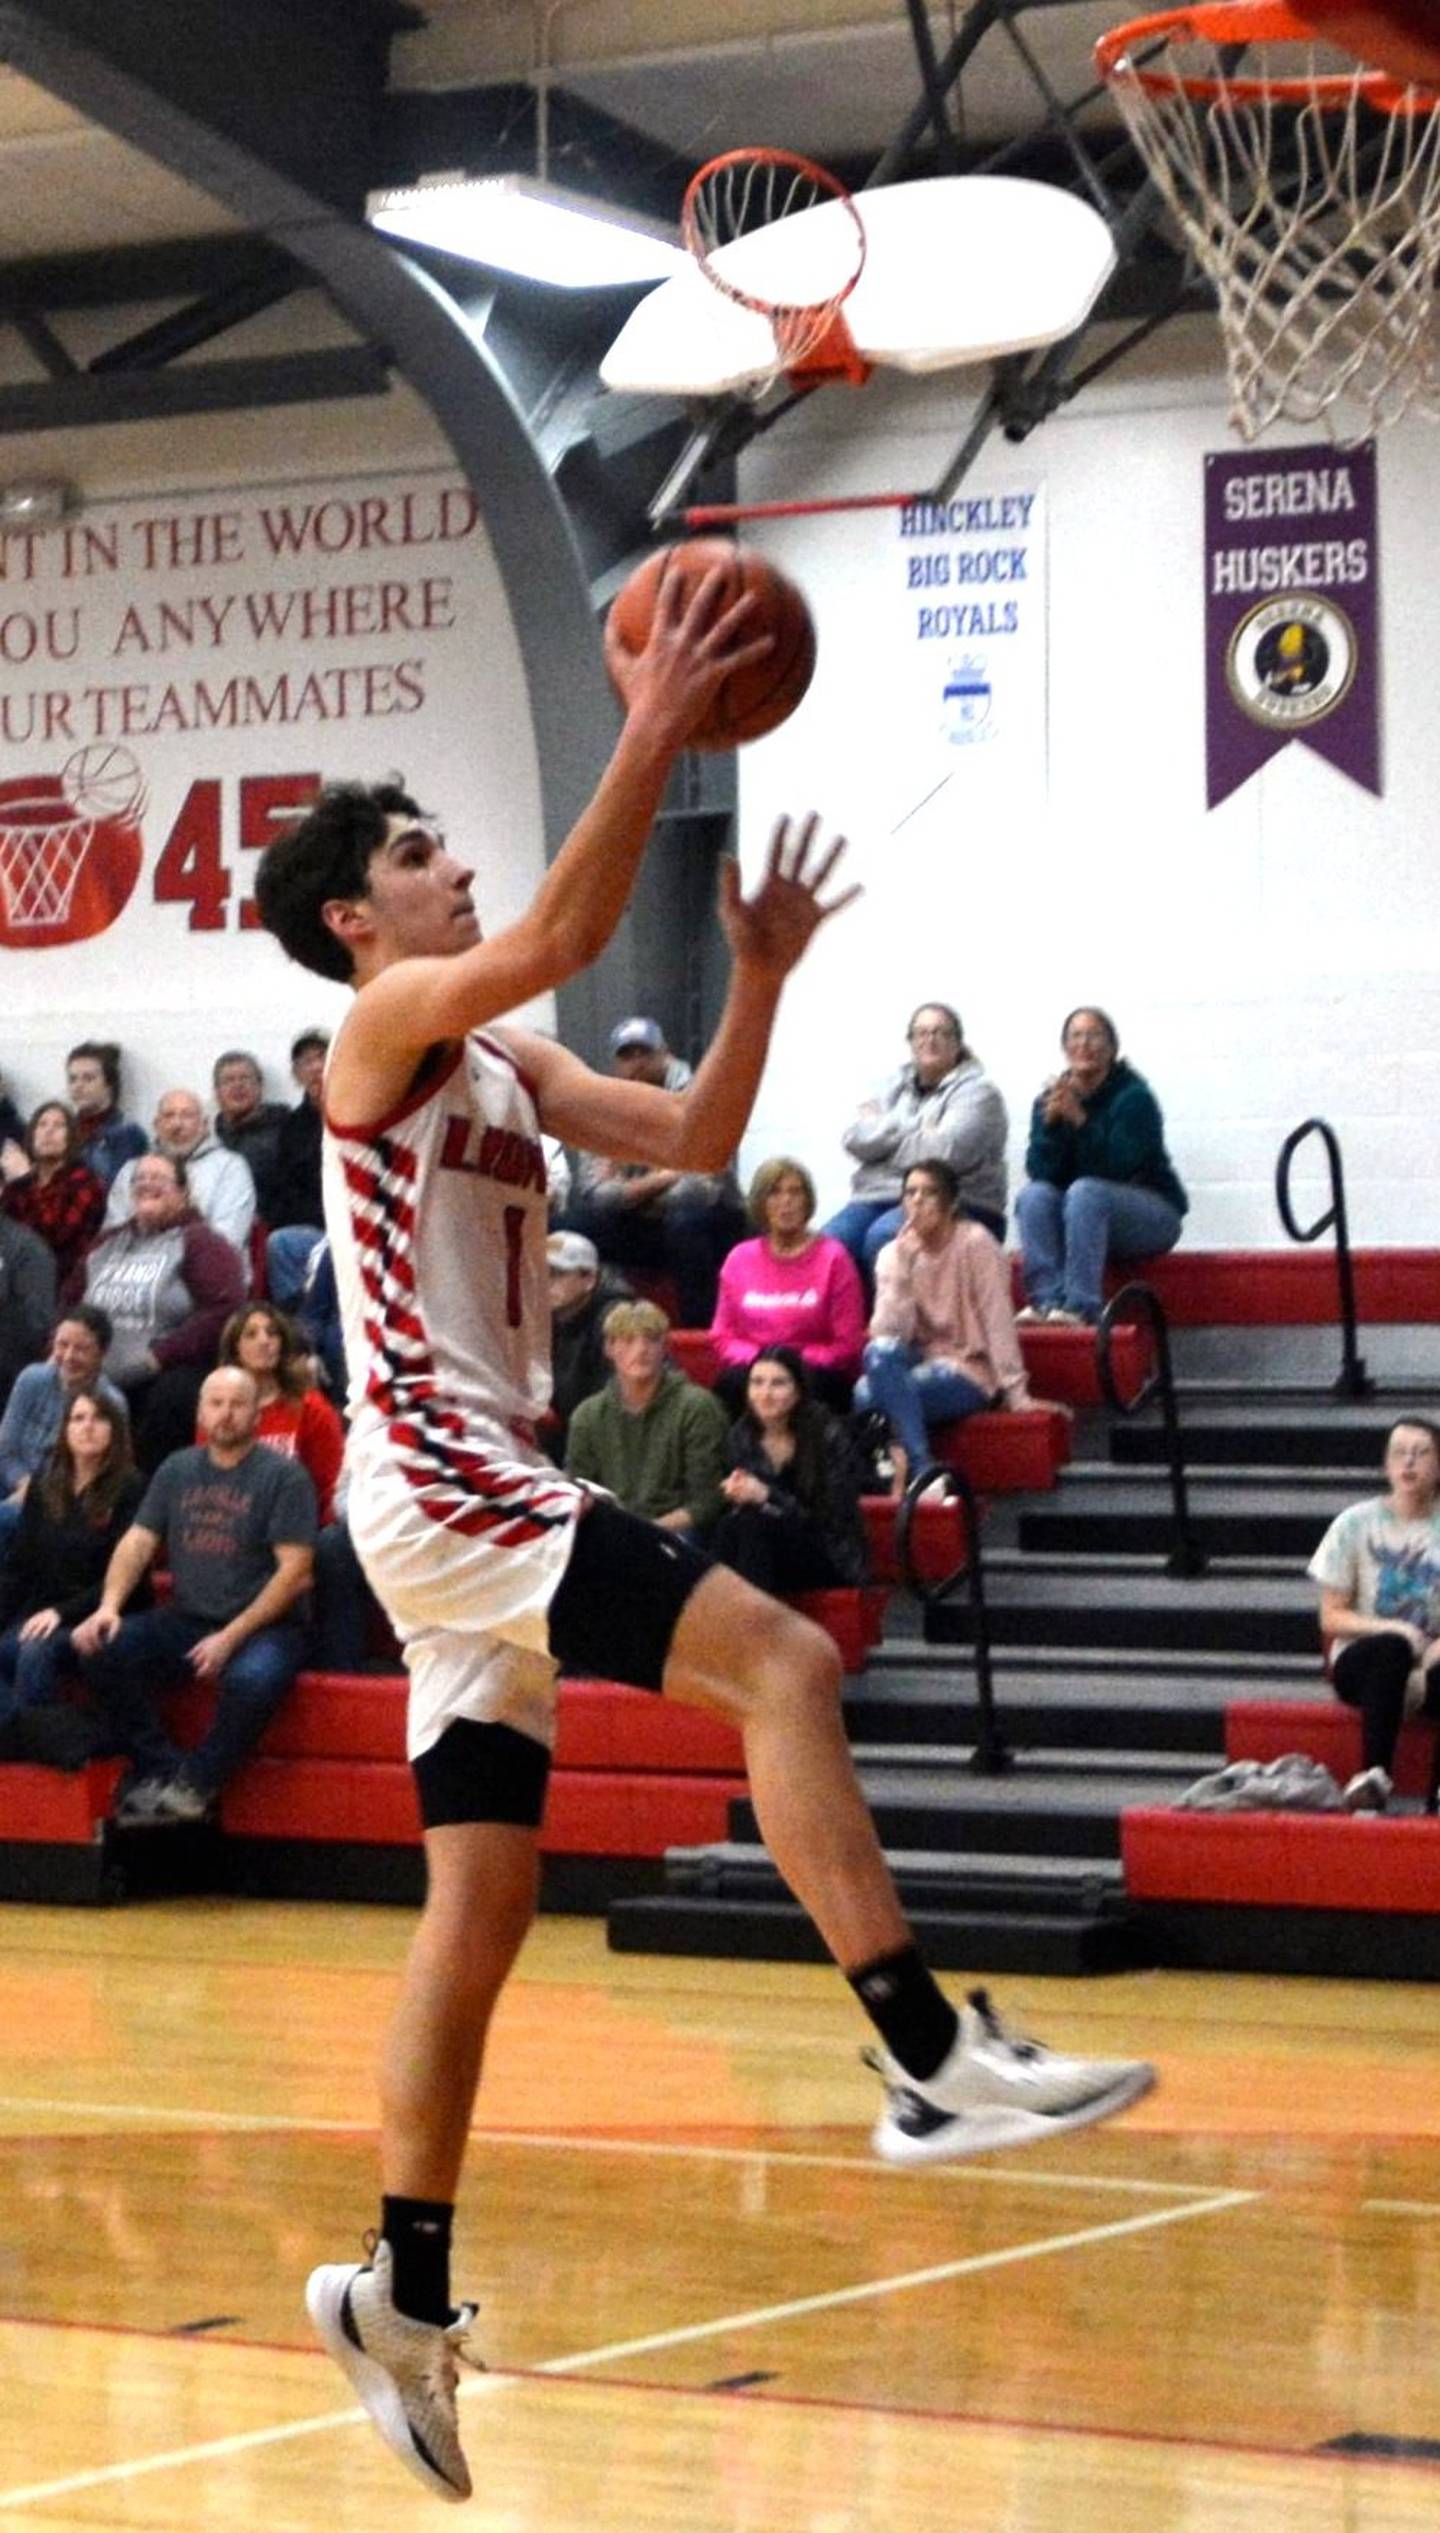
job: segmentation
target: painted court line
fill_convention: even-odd
[[[882,2174],[884,2169],[859,2146],[853,2156],[668,2140],[632,2139],[479,2128],[470,2131],[476,2146],[493,2148],[513,2146],[549,2152],[717,2161],[735,2164]],[[0,2096],[0,2110],[54,2117],[106,2118],[212,2132],[377,2136],[376,2123],[196,2110],[191,2108]],[[1211,2197],[1214,2185],[1186,2184],[1137,2177],[1056,2173],[985,2162],[928,2167],[924,2177],[949,2183],[1019,2183],[1039,2189],[1084,2191],[1194,2201]]]
[[[1231,2190],[1187,2206],[1167,2208],[850,2287],[741,2312],[548,2360],[525,2370],[525,2376],[571,2376],[588,2369],[728,2335],[1065,2252],[1252,2204],[1261,2193]],[[0,2509],[18,2507],[278,2445],[365,2421],[366,2412],[354,2406],[279,2426],[253,2430],[0,2492]],[[492,2395],[514,2379],[500,2371],[468,2378],[459,2386],[462,2400]]]
[[[1407,2215],[1440,2217],[1440,2202],[1399,2198],[1373,2197],[1362,2200],[1360,2204],[1361,2212],[1377,2212]]]

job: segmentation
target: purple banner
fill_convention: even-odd
[[[1292,740],[1303,740],[1366,789],[1381,793],[1380,702],[1380,563],[1376,451],[1373,441],[1347,451],[1312,445],[1206,458],[1207,771],[1210,808],[1226,799]]]

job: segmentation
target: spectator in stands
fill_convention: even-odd
[[[714,1314],[717,1273],[723,1258],[745,1229],[744,1211],[732,1169],[705,1175],[614,1160],[579,1154],[578,1192],[569,1209],[565,1225],[593,1242],[602,1260],[620,1267],[664,1273],[674,1283],[682,1326],[704,1329]],[[624,1079],[675,1094],[692,1080],[692,1067],[670,1052],[658,1021],[638,1015],[619,1022],[609,1035],[614,1070]]]
[[[253,1179],[259,1220],[269,1229],[273,1224],[278,1194],[278,1152],[281,1124],[287,1112],[283,1103],[264,1099],[262,1071],[258,1059],[247,1050],[231,1049],[218,1056],[213,1069],[215,1109],[214,1134],[219,1143],[245,1161]]]
[[[86,1386],[74,1391],[65,1410],[62,1428],[45,1468],[28,1490],[0,1582],[0,1722],[6,1724],[21,1707],[51,1703],[74,1664],[70,1632],[97,1609],[110,1556],[134,1518],[145,1488],[131,1456],[127,1420],[113,1393]]]
[[[30,1227],[52,1251],[57,1278],[62,1284],[87,1253],[102,1224],[106,1200],[104,1185],[81,1155],[77,1121],[64,1102],[48,1101],[34,1111],[21,1143],[7,1141],[0,1145],[0,1175],[4,1179],[2,1203],[6,1214]]]
[[[24,1145],[24,1125],[19,1111],[4,1085],[4,1078],[0,1075],[0,1146],[9,1143]]]
[[[902,1198],[904,1228],[878,1258],[876,1299],[855,1404],[884,1413],[894,1435],[894,1494],[902,1495],[909,1478],[930,1460],[926,1429],[995,1406],[1019,1410],[1032,1405],[1012,1312],[1005,1261],[996,1241],[979,1223],[957,1215],[956,1176],[944,1161],[914,1163],[905,1176]]]
[[[292,1074],[302,1094],[297,1104],[286,1111],[279,1131],[274,1209],[266,1255],[267,1291],[283,1309],[291,1309],[303,1290],[313,1250],[324,1233],[321,1168],[323,1082],[329,1034],[314,1028],[300,1032],[290,1049]]]
[[[747,1195],[748,1210],[759,1236],[734,1247],[722,1265],[711,1337],[720,1368],[715,1390],[733,1414],[746,1402],[746,1378],[750,1364],[775,1343],[794,1349],[804,1362],[810,1395],[842,1414],[848,1410],[865,1340],[865,1298],[859,1272],[841,1242],[812,1228],[817,1190],[805,1165],[787,1156],[764,1161],[754,1175]]]
[[[115,1042],[83,1041],[71,1049],[66,1060],[66,1078],[69,1101],[76,1114],[83,1157],[107,1189],[122,1165],[148,1150],[144,1130],[124,1117],[119,1105],[121,1082],[121,1050]]]
[[[726,1420],[717,1399],[665,1364],[665,1343],[671,1323],[654,1303],[638,1300],[613,1304],[604,1321],[605,1348],[612,1372],[603,1391],[579,1404],[571,1420],[565,1462],[567,1474],[610,1490],[625,1509],[675,1531],[704,1538],[722,1511],[721,1483],[726,1469]]]
[[[961,1016],[948,1004],[928,1002],[915,1010],[908,1026],[909,1059],[860,1110],[843,1138],[844,1148],[858,1163],[849,1200],[825,1227],[871,1278],[880,1251],[902,1229],[901,1191],[910,1165],[935,1156],[953,1172],[965,1212],[1003,1242],[1006,1226],[1008,1120],[1003,1098],[964,1039]]]
[[[72,1634],[86,1680],[133,1771],[117,1805],[116,1819],[127,1827],[196,1822],[208,1817],[224,1784],[249,1754],[295,1680],[306,1646],[299,1608],[310,1585],[315,1534],[314,1493],[304,1469],[256,1441],[259,1406],[254,1381],[237,1367],[213,1370],[200,1393],[200,1420],[205,1442],[171,1454],[152,1478],[136,1517],[113,1551],[98,1607]],[[165,1728],[157,1700],[190,1678],[216,1685],[213,1720],[197,1747],[182,1755]],[[127,1605],[163,1548],[172,1579],[171,1601],[151,1611],[126,1615]]]
[[[727,1508],[710,1542],[716,1557],[762,1589],[779,1595],[863,1583],[868,1570],[868,1553],[859,1503],[859,1479],[843,1424],[809,1394],[808,1370],[797,1350],[782,1344],[762,1346],[747,1369],[745,1410],[729,1434],[730,1469],[721,1486]]]
[[[570,1421],[578,1405],[604,1388],[609,1369],[605,1348],[604,1321],[616,1301],[633,1298],[625,1280],[601,1267],[594,1244],[579,1233],[558,1231],[549,1235],[547,1251],[552,1328],[552,1429],[543,1436],[545,1448],[563,1463]]]
[[[230,1315],[245,1300],[245,1268],[231,1243],[207,1225],[190,1203],[185,1163],[169,1153],[147,1153],[135,1166],[130,1220],[102,1236],[67,1289],[66,1303],[83,1298],[109,1315],[113,1332],[104,1367],[129,1402],[136,1456],[141,1468],[151,1473],[168,1453],[190,1443],[202,1382],[214,1365],[221,1331]]]
[[[305,1281],[293,1314],[331,1397],[343,1415],[347,1407],[347,1381],[337,1287],[329,1240],[323,1236],[309,1251]]]
[[[336,1408],[312,1383],[308,1345],[298,1324],[267,1302],[255,1302],[235,1314],[221,1333],[219,1364],[240,1366],[255,1382],[259,1404],[256,1441],[300,1461],[315,1489],[318,1526],[315,1567],[315,1659],[326,1669],[352,1672],[364,1666],[375,1604],[336,1501],[344,1455],[344,1431]]]
[[[245,1264],[247,1287],[249,1280],[250,1236],[256,1213],[255,1185],[246,1161],[220,1144],[208,1128],[203,1104],[196,1092],[180,1089],[165,1092],[158,1103],[153,1128],[152,1150],[184,1163],[191,1203],[201,1218],[230,1243]],[[111,1186],[105,1213],[105,1228],[112,1229],[130,1217],[133,1177],[138,1164],[131,1161],[120,1169]]]
[[[37,1233],[0,1210],[0,1413],[8,1402],[15,1382],[22,1370],[44,1357],[55,1315],[56,1291],[55,1262],[51,1251]]]
[[[68,1405],[82,1389],[98,1394],[115,1417],[129,1424],[123,1394],[102,1375],[102,1362],[114,1332],[106,1312],[80,1302],[62,1314],[54,1329],[46,1361],[27,1366],[18,1376],[0,1422],[0,1556],[18,1523],[27,1488],[46,1466],[61,1434]]]
[[[1155,1256],[1172,1249],[1189,1202],[1165,1148],[1162,1112],[1148,1083],[1120,1054],[1116,1027],[1105,1011],[1081,1006],[1067,1016],[1061,1033],[1065,1069],[1042,1089],[1033,1106],[1026,1162],[1029,1183],[1020,1191],[1016,1209],[1023,1253],[1026,1305],[1021,1320],[1081,1325],[1097,1323],[1104,1305],[1103,1282],[1108,1260]]]
[[[234,1313],[221,1331],[217,1363],[244,1369],[255,1383],[258,1407],[255,1439],[304,1465],[315,1491],[318,1523],[322,1526],[334,1522],[336,1489],[344,1454],[344,1432],[335,1407],[311,1385],[309,1357],[299,1327],[269,1302],[252,1302]]]
[[[1440,1428],[1421,1416],[1403,1418],[1390,1430],[1383,1462],[1388,1492],[1351,1506],[1330,1525],[1307,1569],[1321,1587],[1320,1623],[1337,1696],[1361,1712],[1363,1765],[1344,1790],[1352,1809],[1384,1810],[1393,1791],[1394,1752],[1405,1715],[1440,1716]]]

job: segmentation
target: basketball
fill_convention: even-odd
[[[816,654],[815,628],[804,594],[758,550],[717,536],[670,546],[653,553],[630,575],[613,602],[610,627],[625,651],[634,656],[648,641],[661,585],[679,573],[691,591],[715,564],[723,565],[727,575],[726,606],[746,593],[754,602],[745,637],[770,634],[774,646],[762,660],[729,676],[687,742],[698,750],[721,751],[763,736],[785,721],[804,697],[813,676]]]

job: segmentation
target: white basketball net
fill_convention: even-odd
[[[759,396],[786,370],[806,362],[824,343],[835,315],[855,285],[865,260],[864,227],[843,189],[803,161],[733,151],[715,163],[687,192],[682,224],[686,241],[706,279],[725,296],[769,319],[775,338],[775,360],[746,392]],[[821,229],[784,227],[796,214],[843,202],[846,213]]]
[[[92,816],[74,815],[49,826],[13,824],[0,817],[0,892],[9,929],[17,932],[66,922],[70,914],[76,880],[93,837],[95,822]]]
[[[1434,298],[1440,271],[1440,113],[1426,110],[1420,90],[1407,110],[1383,112],[1367,97],[1365,72],[1339,79],[1308,47],[1282,44],[1225,50],[1192,30],[1172,36],[1159,59],[1118,62],[1110,82],[1138,148],[1219,297],[1236,428],[1250,440],[1281,416],[1304,424],[1323,419],[1342,445],[1394,422],[1414,403],[1440,413],[1440,345]],[[1305,86],[1304,102],[1277,100],[1262,84],[1269,75]],[[1191,96],[1186,81],[1204,82],[1212,94]]]

